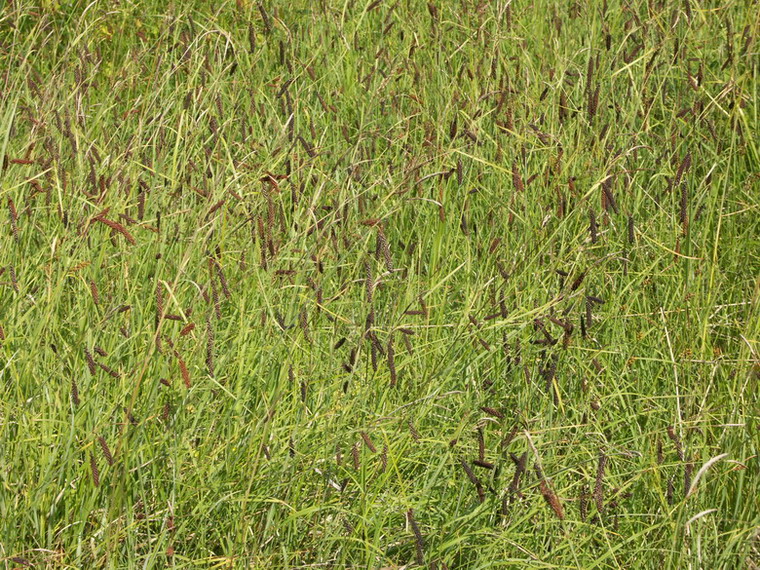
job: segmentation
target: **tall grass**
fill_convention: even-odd
[[[754,568],[760,565],[760,484],[758,423],[760,366],[760,155],[758,151],[758,24],[753,2],[602,2],[432,1],[90,3],[19,0],[0,7],[0,199],[6,210],[0,245],[0,559],[3,568],[250,567],[404,567]]]

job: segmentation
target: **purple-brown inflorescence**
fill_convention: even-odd
[[[549,484],[548,480],[544,476],[540,467],[537,463],[535,466],[535,470],[539,478],[541,493],[544,499],[551,508],[557,517],[562,521],[565,517],[564,510],[559,498]]]
[[[112,454],[110,449],[104,437],[98,435],[98,439],[101,449],[102,453],[108,464],[112,466],[114,462]]]
[[[423,566],[424,564],[424,540],[418,525],[415,519],[414,514],[412,509],[409,509],[406,514],[409,524],[412,529],[415,539],[415,547],[416,555],[415,560],[418,565]]]
[[[95,487],[98,487],[100,483],[100,475],[96,460],[94,454],[90,452],[89,457],[90,465],[93,483]]]
[[[600,453],[598,461],[597,473],[594,490],[594,499],[596,504],[597,510],[600,514],[604,511],[604,498],[603,481],[605,468],[607,461],[607,457],[604,453]]]

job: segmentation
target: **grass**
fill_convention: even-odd
[[[20,0],[0,7],[0,201],[6,210],[0,249],[0,567],[81,568],[179,567],[682,568],[757,568],[760,564],[760,400],[760,154],[758,148],[758,21],[751,1],[520,2],[420,1],[270,2],[87,3]]]

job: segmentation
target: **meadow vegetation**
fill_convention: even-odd
[[[0,554],[0,568],[402,568],[760,568],[760,149],[758,145],[758,11],[752,0],[430,0],[86,2],[12,0],[0,6]]]

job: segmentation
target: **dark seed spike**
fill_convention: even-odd
[[[130,233],[124,226],[119,223],[103,217],[95,217],[94,220],[104,224],[116,232],[122,235],[131,245],[135,245],[136,241]]]
[[[407,519],[415,537],[416,563],[420,566],[424,566],[424,540],[418,525],[415,519],[412,508],[407,511]]]
[[[98,439],[103,455],[109,465],[112,466],[114,462],[112,454],[110,449],[104,437],[100,436],[99,435]]]
[[[687,153],[680,165],[677,171],[673,185],[678,188],[682,180],[683,175],[690,169],[691,163],[691,154]]]
[[[209,277],[211,289],[211,299],[213,300],[214,310],[217,320],[221,319],[221,304],[218,290],[216,285],[216,281],[214,277],[213,269],[213,265],[212,258],[209,256],[208,261]]]
[[[563,123],[567,120],[568,116],[568,110],[569,110],[565,93],[562,91],[560,95],[559,108],[559,118],[561,123]]]
[[[547,480],[544,476],[538,464],[536,464],[535,469],[540,481],[540,490],[544,499],[554,512],[557,517],[562,521],[565,517],[564,510],[559,498],[550,486]]]
[[[372,273],[372,269],[370,264],[367,260],[365,263],[365,284],[367,295],[367,300],[368,304],[372,305],[374,286],[374,281]]]
[[[509,486],[509,490],[511,494],[518,493],[519,489],[520,480],[527,467],[528,452],[524,452],[521,456],[517,456],[511,452],[510,456],[515,465],[515,472],[512,481]]]
[[[306,379],[305,379],[301,381],[300,386],[300,394],[302,402],[302,403],[306,404],[306,402],[308,394],[308,383]]]
[[[89,454],[90,465],[92,476],[93,482],[95,487],[98,487],[100,483],[100,475],[96,460],[93,453]]]
[[[268,14],[265,10],[263,5],[260,1],[258,4],[258,9],[261,15],[266,34],[271,34],[271,26]]]
[[[612,185],[614,180],[614,176],[609,176],[603,181],[602,185],[602,189],[604,194],[606,206],[607,209],[612,208],[615,214],[619,214],[619,210],[616,201],[612,192]]]
[[[207,335],[206,358],[206,363],[209,375],[214,378],[214,334],[210,315],[207,318],[206,337]]]
[[[222,287],[222,291],[224,295],[227,299],[231,299],[231,294],[229,289],[228,282],[226,278],[222,267],[218,260],[212,257],[213,264]]]
[[[372,453],[376,453],[378,451],[377,450],[367,433],[361,430],[360,435],[364,442],[367,447]]]
[[[266,233],[264,227],[264,222],[262,216],[257,216],[256,219],[257,227],[259,238],[261,258],[261,266],[266,272],[268,269],[268,262],[267,258],[268,254],[267,249],[267,242]]]
[[[305,340],[310,344],[312,344],[312,339],[309,330],[308,320],[308,316],[305,307],[299,312],[299,324],[301,328],[304,335]]]
[[[607,461],[607,456],[602,452],[599,456],[594,492],[594,497],[597,509],[600,514],[604,512],[604,498],[603,481],[605,468]]]
[[[632,215],[629,215],[628,220],[628,227],[627,225],[628,233],[628,243],[632,245],[634,244],[635,237],[634,232],[634,219]]]
[[[494,408],[486,406],[482,406],[480,409],[486,413],[499,419],[504,419],[504,414],[500,411]]]
[[[422,295],[419,295],[418,300],[424,315],[426,318],[428,315],[428,308]]]
[[[90,371],[91,375],[95,376],[95,371],[97,370],[97,366],[93,357],[89,350],[88,351],[85,347],[84,352],[84,357],[87,362],[87,367]]]
[[[249,23],[248,31],[249,49],[250,54],[253,54],[256,50],[256,44],[257,46],[256,37],[256,32],[254,27],[252,23]]]
[[[302,146],[309,156],[309,157],[313,158],[317,156],[317,154],[312,146],[302,135],[298,135],[298,139]]]
[[[475,485],[479,500],[482,503],[485,499],[485,495],[484,490],[482,484],[479,479],[475,474],[467,461],[463,459],[460,460],[462,466],[470,481]]]
[[[474,484],[480,484],[479,480],[472,470],[469,464],[466,460],[462,459],[461,458],[460,462],[466,474],[470,480]]]
[[[583,282],[587,273],[586,269],[582,272],[581,272],[571,285],[571,291],[574,291],[578,289]]]
[[[15,205],[12,199],[9,197],[7,202],[8,206],[11,227],[11,231],[14,239],[18,244],[19,241],[19,235],[18,228],[17,224],[18,216]]]
[[[478,448],[478,458],[481,462],[485,460],[485,441],[483,432],[482,428],[478,428],[477,432]]]
[[[71,395],[71,399],[74,405],[77,406],[81,403],[80,402],[78,387],[74,378],[72,378],[71,383],[71,387],[70,391]]]
[[[96,365],[102,369],[104,371],[110,376],[113,378],[118,379],[121,375],[116,371],[112,369],[108,366],[100,362],[96,362]]]
[[[517,161],[513,161],[512,168],[512,174],[513,186],[516,192],[524,192],[524,184],[521,176],[519,171]]]
[[[138,194],[138,201],[137,205],[138,211],[138,220],[142,221],[144,219],[145,205],[146,194],[145,190],[141,188],[140,192]]]
[[[183,359],[179,357],[179,370],[182,377],[182,381],[185,385],[185,388],[190,389],[190,372],[187,368],[187,365]]]
[[[157,312],[156,319],[156,325],[160,322],[164,315],[163,291],[163,287],[160,281],[156,283],[156,293],[155,291]]]
[[[685,459],[682,443],[679,437],[676,433],[673,426],[668,426],[667,431],[668,436],[674,443],[678,456],[681,461],[684,461]]]
[[[588,94],[588,107],[587,105],[588,117],[589,123],[592,123],[597,112],[599,97],[600,87],[598,84],[593,92],[589,91]]]
[[[387,271],[393,271],[394,267],[393,265],[392,258],[388,241],[381,227],[378,225],[378,246],[383,258]]]

